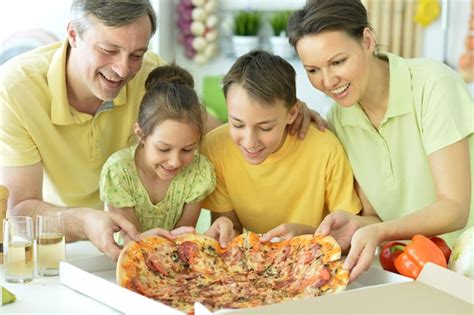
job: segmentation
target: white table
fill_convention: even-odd
[[[6,283],[4,280],[4,270],[3,265],[0,265],[1,279],[2,285],[10,291],[16,296],[16,302],[2,306],[0,314],[18,314],[25,313],[44,314],[48,313],[65,314],[120,314],[117,311],[93,299],[75,291],[59,282],[59,276],[45,277],[40,277],[36,275],[33,281],[27,284],[20,284]],[[70,259],[91,257],[102,254],[89,242],[85,240],[80,242],[72,243],[66,245],[66,258]]]

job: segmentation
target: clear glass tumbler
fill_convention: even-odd
[[[23,216],[14,216],[3,219],[4,243],[4,255],[5,281],[15,283],[24,283],[31,282],[34,277],[33,248],[34,237],[33,236],[33,225],[31,217]]]
[[[36,248],[37,270],[39,276],[50,276],[59,275],[59,265],[60,261],[65,259],[65,240],[63,222],[63,215],[59,213],[51,215],[38,215],[36,218]]]

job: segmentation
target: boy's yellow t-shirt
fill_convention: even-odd
[[[242,156],[237,146],[230,137],[228,123],[212,131],[204,138],[201,152],[214,164],[217,180],[216,190],[204,200],[203,207],[215,212],[227,212],[234,209],[244,228],[259,233],[265,232],[283,223],[298,223],[317,227],[326,213],[337,209],[358,213],[361,209],[361,205],[354,189],[353,174],[341,144],[330,131],[322,132],[311,126],[304,140],[288,135],[282,147],[259,165],[249,164]]]

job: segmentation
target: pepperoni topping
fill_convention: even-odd
[[[192,263],[197,254],[199,249],[197,244],[194,243],[189,241],[186,241],[182,243],[177,248],[180,259],[184,262],[188,264]]]

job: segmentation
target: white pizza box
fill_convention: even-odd
[[[60,264],[60,282],[65,285],[77,291],[101,302],[121,312],[128,314],[150,314],[153,312],[157,314],[183,314],[183,313],[159,302],[148,298],[117,285],[115,276],[116,262],[104,255],[99,256],[63,261]],[[377,266],[373,266],[360,277],[354,283],[350,284],[346,290],[336,295],[342,294],[347,291],[356,291],[365,289],[371,287],[383,286],[392,283],[398,283],[412,281],[411,279],[392,273],[384,271]],[[195,307],[195,314],[214,314],[201,304],[196,302]],[[318,297],[295,302],[298,304],[310,300],[316,302],[323,297]],[[234,313],[236,310],[221,310],[216,313]],[[263,307],[257,309],[259,313]],[[285,303],[281,303],[277,305],[282,305]]]
[[[474,314],[474,280],[463,275],[431,263],[427,263],[416,281],[403,281],[396,283],[388,283],[384,285],[367,286],[356,290],[347,290],[341,293],[302,300],[285,302],[274,305],[263,306],[258,308],[239,310],[231,313],[235,314],[300,314],[327,313],[350,314],[365,314],[369,313],[376,314],[386,313],[395,314]],[[371,269],[364,276],[370,277]]]

